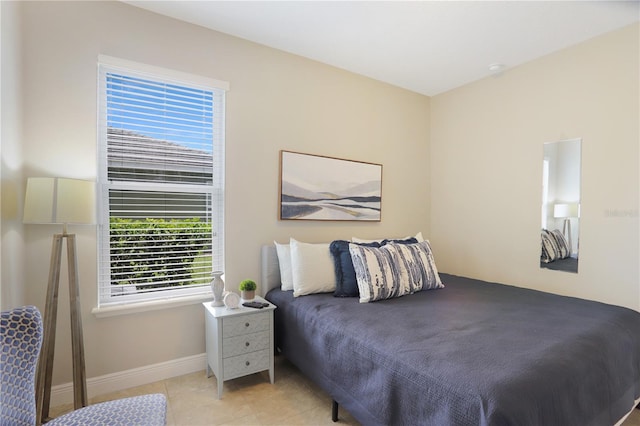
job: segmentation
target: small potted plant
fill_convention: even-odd
[[[255,281],[249,279],[245,279],[240,283],[239,288],[241,292],[241,298],[246,301],[252,301],[255,297],[255,291],[257,287]]]

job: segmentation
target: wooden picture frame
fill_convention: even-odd
[[[280,220],[350,221],[367,221],[380,222],[381,217],[382,165],[378,164],[282,150],[280,154],[279,215]]]

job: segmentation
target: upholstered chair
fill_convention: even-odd
[[[0,425],[31,426],[36,424],[35,389],[35,379],[37,363],[42,340],[42,318],[37,308],[33,306],[26,306],[2,313],[0,320],[0,356]],[[141,425],[166,425],[166,397],[162,394],[151,394],[95,404],[76,410],[47,422],[47,425],[90,425],[94,426]]]

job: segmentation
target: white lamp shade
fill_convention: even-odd
[[[554,204],[554,218],[562,218],[579,217],[579,203],[571,203],[567,204]]]
[[[90,181],[64,178],[28,178],[24,209],[23,222],[28,223],[51,224],[91,224],[95,222],[95,183]]]

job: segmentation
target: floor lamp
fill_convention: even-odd
[[[564,219],[563,226],[563,234],[567,240],[570,252],[569,255],[571,255],[573,251],[572,237],[571,224],[571,218],[579,217],[579,205],[576,203],[572,203],[568,204],[554,204],[554,218],[560,218]]]
[[[61,267],[63,241],[66,240],[68,269],[71,327],[74,403],[74,408],[78,409],[87,405],[87,396],[83,338],[78,279],[76,244],[75,234],[67,234],[67,224],[94,224],[95,210],[95,184],[89,181],[63,178],[28,178],[25,200],[23,222],[29,224],[63,224],[63,234],[53,234],[53,240],[43,325],[43,341],[36,376],[36,399],[37,423],[42,424],[49,420],[49,414],[56,330],[59,282]]]

